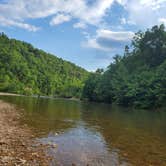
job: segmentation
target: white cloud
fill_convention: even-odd
[[[124,47],[125,44],[129,43],[132,38],[133,38],[134,34],[133,32],[129,31],[114,31],[102,29],[98,29],[100,30],[97,30],[96,35],[93,37],[89,37],[86,42],[84,42],[83,41],[82,46],[97,49],[103,51],[112,51],[118,48],[123,47]]]
[[[133,21],[129,20],[127,20],[127,19],[123,17],[123,18],[120,19],[120,23],[123,25],[127,24],[131,25],[135,25],[135,23]]]
[[[127,12],[128,13],[128,17],[120,21],[123,21],[120,23],[125,23],[129,24],[132,23],[136,24],[139,28],[142,27],[146,28],[149,27],[150,27],[156,24],[159,24],[159,19],[165,17],[166,13],[166,0],[129,0],[118,0],[118,1],[124,8]]]
[[[164,17],[165,19],[166,13],[166,0],[93,0],[93,3],[88,3],[88,0],[5,0],[5,3],[0,3],[0,16],[9,21],[9,20],[15,22],[10,24],[10,26],[24,27],[24,29],[32,29],[30,28],[25,28],[28,26],[35,30],[34,25],[29,25],[26,20],[31,19],[35,19],[48,17],[52,18],[49,21],[51,25],[56,25],[76,18],[79,22],[73,25],[74,28],[84,28],[88,25],[93,25],[101,28],[105,21],[103,17],[107,15],[107,12],[115,1],[122,5],[127,12],[127,16],[121,19],[122,25],[127,24],[135,24],[138,28],[142,28],[142,27],[146,28],[151,26],[155,24],[159,24]],[[69,18],[70,15],[70,20]]]
[[[159,18],[158,20],[159,24],[165,24],[166,26],[166,18]]]
[[[86,42],[82,42],[82,46],[84,47],[91,48],[103,51],[111,51],[111,48],[109,48],[102,46],[98,43],[96,38],[89,38]]]
[[[116,31],[118,32],[114,31],[101,29],[97,31],[97,37],[99,38],[103,38],[108,39],[106,38],[110,39],[122,41],[126,41],[131,40],[134,34],[133,32],[129,31]]]
[[[121,18],[120,20],[121,24],[127,24],[127,22],[126,18]]]
[[[84,29],[88,26],[86,24],[82,22],[77,22],[79,23],[76,23],[72,26],[75,28],[79,28]]]
[[[70,15],[58,14],[57,16],[53,17],[54,18],[50,21],[50,25],[53,25],[51,26],[55,25],[62,24],[62,23],[70,21],[71,19]]]
[[[26,19],[31,19],[42,18],[59,14],[59,13],[63,13],[65,17],[62,17],[62,15],[55,17],[53,17],[51,21],[51,25],[55,25],[64,21],[69,21],[69,17],[66,16],[70,15],[72,20],[72,18],[78,19],[80,22],[84,22],[84,24],[89,24],[97,26],[102,20],[102,19],[105,15],[108,8],[110,8],[114,0],[95,0],[93,4],[89,5],[86,0],[33,0],[6,0],[6,3],[0,3],[0,16],[5,18],[5,19],[14,21],[19,23],[20,20],[22,22],[26,22]],[[80,26],[81,28],[81,24],[74,25],[76,26]]]
[[[40,29],[38,28],[40,27],[38,27],[24,23],[15,21],[13,20],[7,19],[0,16],[0,25],[5,26],[13,26],[25,29],[29,31],[33,31],[34,32]]]
[[[88,23],[97,24],[101,21],[102,21],[103,16],[105,16],[107,9],[109,9],[113,3],[115,1],[113,0],[98,0],[95,5],[91,7],[86,9],[84,14],[83,15],[83,20],[84,20]]]

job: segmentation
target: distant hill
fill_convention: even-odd
[[[132,106],[144,108],[159,107],[166,106],[166,33],[164,25],[155,26],[145,32],[138,32],[133,39],[131,47],[126,46],[125,51],[123,56],[116,55],[114,58],[114,62],[110,64],[105,72],[101,69],[90,75],[84,87],[82,97],[92,101],[111,103],[119,104],[125,106]]]
[[[88,76],[88,72],[82,68],[77,66],[74,64],[69,62],[50,54],[38,49],[34,48],[31,44],[13,39],[9,39],[3,32],[0,35],[0,91],[14,93],[31,95],[35,94],[42,95],[56,96],[67,97],[80,97],[84,83],[84,82]]]

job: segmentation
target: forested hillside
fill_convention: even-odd
[[[81,93],[84,82],[88,75],[88,72],[72,63],[63,60],[45,52],[41,50],[35,48],[30,44],[13,39],[9,39],[3,32],[0,35],[0,91],[5,92],[34,95],[46,95],[66,97],[79,97]]]
[[[166,105],[166,42],[166,33],[164,25],[159,26],[155,26],[145,32],[138,32],[133,39],[131,47],[126,46],[125,49],[124,56],[115,55],[114,62],[110,64],[104,73],[102,69],[96,71],[96,73],[92,73],[86,83],[84,88],[82,97],[92,101],[104,102],[111,103],[115,103],[126,106],[133,106],[145,108],[156,107],[160,107]]]

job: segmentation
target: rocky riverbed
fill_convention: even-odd
[[[49,165],[51,158],[45,154],[48,145],[43,145],[35,141],[35,137],[33,134],[31,129],[26,125],[21,125],[20,120],[22,116],[21,111],[15,107],[15,106],[0,100],[0,166],[22,166],[20,165],[29,166],[33,165],[38,166],[44,166]]]

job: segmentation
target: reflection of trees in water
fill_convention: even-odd
[[[23,108],[24,117],[23,122],[26,123],[39,134],[42,133],[48,134],[50,132],[54,132],[63,131],[72,127],[74,127],[76,121],[80,119],[79,103],[75,101],[71,101],[58,99],[59,100],[43,98],[22,97],[20,97],[6,96],[1,98],[5,99],[4,100],[14,104],[19,108]]]
[[[47,133],[52,132],[64,131],[70,128],[74,127],[76,121],[80,118],[80,114],[77,108],[77,103],[71,102],[65,102],[62,100],[56,100],[44,99],[40,99],[34,104],[36,108],[32,110],[34,111],[33,112],[30,116],[27,116],[27,120],[31,120],[30,124],[37,129],[41,130],[39,131],[43,130]]]
[[[145,165],[145,163],[151,164],[164,165],[166,156],[166,125],[165,120],[166,116],[166,112],[155,112],[139,110],[131,110],[104,104],[88,103],[79,102],[66,100],[42,99],[26,97],[5,96],[0,98],[8,102],[16,104],[20,108],[24,108],[25,122],[30,126],[34,128],[34,130],[40,134],[43,132],[46,134],[53,132],[65,131],[75,127],[78,125],[78,121],[82,121],[88,130],[93,130],[93,132],[99,132],[103,137],[106,143],[106,145],[110,150],[115,149],[120,149],[120,154],[128,158],[136,165],[137,162]]]
[[[103,104],[87,103],[82,105],[81,109],[83,113],[82,114],[82,118],[86,123],[88,128],[93,128],[102,134],[106,142],[109,149],[120,149],[120,154],[126,158],[127,158],[134,164],[159,164],[161,165],[165,163],[166,153],[166,144],[165,146],[166,138],[166,125],[165,121],[166,113],[162,112],[154,112],[139,110],[134,110],[126,109],[114,106],[107,105]]]

